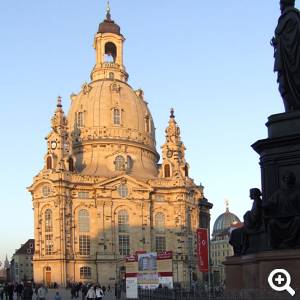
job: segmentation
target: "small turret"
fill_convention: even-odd
[[[70,153],[69,138],[68,133],[67,120],[64,114],[62,107],[62,100],[60,96],[57,98],[57,102],[56,109],[54,115],[51,120],[51,126],[52,130],[46,138],[47,144],[47,153],[45,157],[45,169],[50,170],[62,171],[66,170],[70,171],[74,171],[74,162],[72,157]]]
[[[188,171],[189,167],[185,160],[185,152],[186,148],[181,140],[180,133],[180,129],[176,122],[173,107],[170,112],[169,126],[166,129],[166,141],[162,148],[162,156],[163,160],[161,172],[160,176],[166,178],[171,177],[180,178],[178,177],[184,178],[188,177]]]

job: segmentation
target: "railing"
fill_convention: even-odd
[[[139,300],[202,300],[200,299],[207,300],[242,300],[239,298],[225,298],[220,295],[210,296],[210,297],[205,293],[199,290],[188,291],[188,290],[180,288],[181,289],[168,289],[162,288],[160,289],[151,290],[143,289],[139,290]]]
[[[138,300],[254,300],[279,300],[292,299],[288,293],[284,294],[280,293],[272,292],[268,290],[240,290],[235,293],[224,293],[215,291],[211,291],[210,295],[202,289],[198,288],[190,291],[182,288],[170,289],[163,288],[159,288],[154,290],[146,289],[140,289],[138,293],[139,297]]]
[[[120,66],[121,65],[111,62],[104,62],[102,65],[102,67],[107,68],[114,68],[118,69]]]

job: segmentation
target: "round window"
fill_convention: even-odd
[[[128,195],[128,188],[126,184],[121,184],[120,186],[119,184],[118,191],[119,195],[123,198],[127,197]]]

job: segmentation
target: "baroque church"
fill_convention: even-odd
[[[51,121],[51,132],[46,136],[47,149],[42,170],[34,177],[33,184],[27,189],[31,192],[34,211],[34,226],[35,252],[33,260],[35,282],[54,283],[65,285],[70,282],[99,282],[112,285],[124,278],[125,266],[124,258],[139,251],[154,252],[173,251],[173,274],[175,282],[188,283],[193,278],[197,278],[196,255],[196,231],[199,226],[199,202],[203,197],[203,187],[195,184],[189,176],[189,166],[185,158],[185,147],[172,109],[166,132],[166,139],[162,147],[161,163],[156,147],[154,123],[142,90],[134,90],[128,83],[128,74],[123,62],[123,48],[125,39],[118,25],[113,21],[108,6],[105,20],[100,24],[94,39],[96,62],[91,74],[91,82],[83,84],[79,94],[71,94],[71,104],[68,114],[64,114],[60,96],[57,101],[57,106]]]

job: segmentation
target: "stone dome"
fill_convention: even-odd
[[[137,177],[143,177],[143,174],[156,176],[157,172],[157,163],[159,156],[156,151],[155,130],[151,114],[148,108],[147,103],[144,99],[142,90],[134,91],[126,82],[110,79],[102,79],[84,84],[79,94],[71,96],[72,102],[68,115],[68,125],[71,137],[72,137],[74,154],[77,162],[77,170],[83,174],[105,176],[115,175],[114,160],[117,155],[130,156],[133,162],[132,172],[137,174]],[[117,110],[117,116],[114,115]]]
[[[111,33],[119,35],[121,35],[120,30],[120,26],[115,23],[111,18],[110,12],[110,8],[108,7],[107,11],[106,18],[103,22],[99,24],[98,33]]]
[[[213,227],[213,236],[221,232],[226,229],[230,228],[230,226],[234,223],[240,223],[240,219],[234,214],[232,213],[227,209],[226,208],[226,212],[220,215],[216,220]]]
[[[116,34],[121,35],[120,31],[120,27],[114,21],[110,20],[104,20],[103,22],[99,24],[98,33],[112,33]]]

